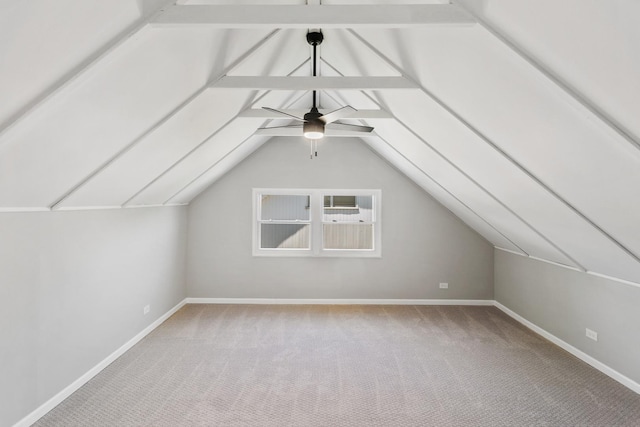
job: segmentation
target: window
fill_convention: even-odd
[[[380,209],[381,190],[258,189],[253,189],[254,217],[253,254],[257,256],[332,256],[381,257]]]

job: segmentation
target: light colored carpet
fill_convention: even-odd
[[[461,426],[640,426],[640,396],[510,319],[494,307],[405,306],[289,306],[250,305],[187,305],[115,362],[35,424],[42,426]]]

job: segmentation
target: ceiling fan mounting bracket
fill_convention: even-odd
[[[322,33],[318,31],[314,31],[312,32],[308,32],[306,36],[306,37],[308,44],[309,44],[313,46],[317,46],[321,44],[324,38]]]

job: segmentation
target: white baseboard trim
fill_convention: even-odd
[[[322,299],[268,298],[187,298],[185,303],[192,304],[260,304],[283,305],[465,305],[488,306],[494,305],[494,300],[468,300],[446,299]]]
[[[562,340],[519,315],[499,302],[492,300],[421,299],[286,299],[264,298],[186,298],[175,306],[75,381],[14,425],[13,427],[27,427],[31,425],[77,390],[156,328],[186,304],[263,304],[286,305],[319,304],[328,305],[332,304],[341,305],[459,305],[494,306],[515,320],[572,354],[633,391],[640,394],[640,384]]]
[[[612,368],[564,341],[521,316],[495,300],[493,305],[512,318],[535,332],[588,364],[608,376],[622,384],[636,393],[640,394],[640,384],[631,379]]]
[[[90,380],[156,328],[186,304],[186,298],[179,303],[111,354],[76,380],[28,415],[16,423],[13,427],[28,427],[34,423]]]

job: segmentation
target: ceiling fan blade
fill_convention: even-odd
[[[354,125],[339,123],[332,123],[327,125],[327,129],[337,130],[344,131],[351,131],[364,133],[368,133],[372,132],[374,128],[369,126]]]
[[[291,125],[287,126],[279,126],[259,128],[256,130],[255,135],[281,136],[302,136],[302,125]]]
[[[293,124],[291,125],[275,126],[267,127],[263,127],[258,129],[281,129],[286,128],[299,129],[297,130],[302,129],[303,125],[301,124]]]
[[[295,119],[299,121],[305,121],[304,119],[288,113],[278,110],[268,107],[262,107],[263,109],[274,112],[287,117]]]
[[[348,105],[328,113],[318,118],[327,124],[331,123],[342,118],[345,118],[357,111],[356,109]]]

